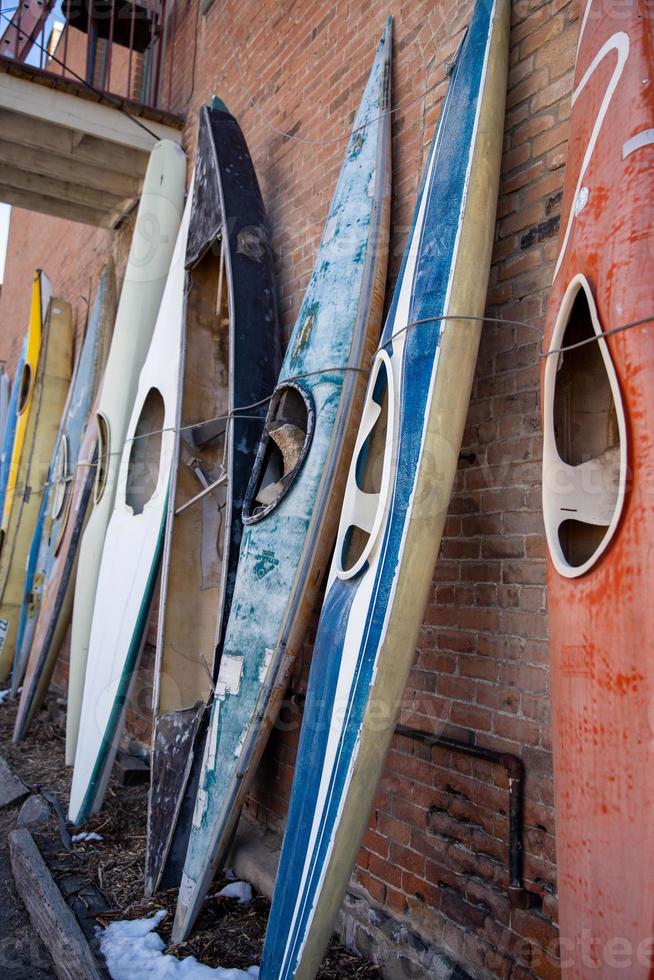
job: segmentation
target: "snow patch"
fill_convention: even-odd
[[[84,842],[97,841],[99,842],[103,840],[102,836],[95,832],[80,832],[80,833],[72,835],[71,840],[73,843]]]
[[[10,689],[8,689],[0,691],[0,705],[2,705],[10,696]]]
[[[200,963],[192,956],[181,959],[164,954],[164,941],[154,930],[168,913],[161,909],[149,918],[114,922],[105,929],[99,929],[101,950],[105,958],[110,975],[115,980],[131,980],[135,977],[146,977],[155,980],[223,980],[250,980],[259,976],[259,968],[254,966],[245,971],[238,969],[211,968]]]
[[[216,897],[226,897],[238,899],[240,904],[244,904],[249,903],[252,899],[252,889],[250,884],[242,881],[235,881],[223,887],[217,894]]]

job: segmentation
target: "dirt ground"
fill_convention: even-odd
[[[68,845],[54,806],[50,820],[40,829],[29,828],[69,903],[75,908],[90,939],[98,922],[103,926],[116,919],[140,918],[164,907],[170,912],[157,931],[168,941],[175,908],[176,890],[160,893],[152,900],[143,899],[143,877],[147,800],[147,785],[124,786],[114,777],[102,811],[83,828],[101,834],[102,842]],[[215,895],[228,880],[217,878],[190,940],[169,950],[179,957],[193,955],[205,965],[244,969],[259,962],[270,902],[258,894],[247,904]],[[67,809],[71,773],[64,767],[64,733],[43,710],[23,743],[15,747],[10,740],[17,706],[9,700],[0,706],[0,753],[34,793],[43,791],[61,803],[62,813]],[[0,966],[3,980],[38,980],[54,976],[46,951],[33,932],[24,909],[13,887],[6,836],[15,825],[20,803],[0,810]],[[382,974],[332,940],[317,980],[377,980]]]

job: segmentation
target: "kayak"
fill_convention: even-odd
[[[2,443],[8,418],[10,394],[10,379],[8,373],[3,366],[0,370],[0,444]]]
[[[200,111],[195,187],[186,256],[188,275],[186,322],[181,360],[181,399],[163,556],[155,671],[154,718],[145,877],[147,895],[154,892],[162,880],[166,888],[179,883],[188,835],[197,779],[190,770],[198,767],[220,644],[231,605],[242,530],[243,501],[263,425],[264,402],[274,388],[281,362],[277,297],[270,232],[254,168],[240,126],[221,103]],[[249,409],[239,418],[238,407],[259,404],[259,410]]]
[[[115,317],[116,295],[114,265],[111,259],[102,272],[65,407],[50,470],[50,486],[43,496],[44,520],[43,533],[35,532],[28,561],[12,682],[12,691],[22,683],[23,687],[14,730],[14,742],[21,739],[34,712],[39,707],[51,676],[59,646],[35,642],[43,595],[51,586],[54,565],[65,566],[71,556],[61,551],[67,523],[70,519],[83,521],[85,512],[76,510],[73,517],[72,507],[78,473],[78,459],[84,431],[95,397],[109,347]],[[41,625],[40,635],[53,635],[59,625],[49,605],[47,617]],[[86,464],[82,478],[86,481],[94,473]],[[76,544],[82,526],[72,537]],[[69,622],[66,617],[62,625],[65,631]]]
[[[38,364],[43,332],[50,300],[52,296],[52,287],[47,277],[41,270],[37,270],[33,281],[29,321],[20,373],[16,378],[18,385],[13,445],[6,482],[1,532],[4,538],[12,507],[14,494],[18,477],[18,470],[33,397],[35,377]]]
[[[17,407],[26,352],[26,340],[23,344],[17,365],[7,409],[7,415],[2,437],[2,443],[0,449],[0,518],[4,510],[4,503],[8,479],[17,421]]]
[[[72,764],[75,754],[91,627],[101,556],[107,527],[112,513],[120,460],[128,424],[136,395],[139,377],[149,346],[161,302],[183,208],[186,173],[186,157],[180,147],[171,141],[158,142],[151,153],[146,173],[125,273],[96,418],[98,433],[98,463],[91,511],[80,543],[72,620],[66,739],[66,763]]]
[[[363,373],[379,336],[387,261],[390,197],[390,129],[389,106],[391,30],[390,21],[380,42],[347,149],[310,280],[272,397],[243,508],[244,529],[231,611],[226,628],[173,931],[175,943],[187,936],[216,870],[223,862],[249,785],[279,709],[296,653],[301,645],[328,560],[336,529],[337,507],[365,386]]]
[[[654,518],[650,494],[654,479],[654,448],[651,437],[654,420],[652,316],[652,263],[654,236],[654,102],[651,83],[654,10],[644,1],[617,7],[604,0],[588,0],[581,13],[558,255],[546,318],[542,380],[543,446],[543,509],[548,551],[548,602],[559,917],[564,976],[616,978],[628,973],[630,980],[652,977],[652,924],[654,920],[654,743],[653,739],[654,665],[651,658]],[[620,958],[600,955],[614,945],[619,936]]]
[[[27,356],[23,372],[23,393],[27,399],[19,399],[16,439],[21,428],[21,451],[18,460],[15,441],[12,462],[14,476],[10,473],[5,504],[6,521],[0,557],[0,682],[10,673],[14,658],[23,592],[25,570],[31,543],[35,530],[44,517],[42,502],[49,474],[49,466],[69,385],[72,367],[73,329],[71,306],[67,303],[54,297],[49,303],[38,359],[34,362]],[[29,416],[23,426],[23,415]],[[35,363],[34,375],[30,366]]]
[[[57,658],[67,634],[72,612],[78,545],[91,504],[97,461],[97,428],[94,417],[85,428],[79,452],[79,458],[71,488],[68,518],[63,525],[60,542],[43,589],[40,611],[34,636],[24,684],[25,697],[22,693],[12,741],[17,743],[24,737],[35,715],[45,698]]]
[[[68,817],[73,824],[81,824],[101,806],[123,726],[129,688],[138,661],[158,573],[172,469],[180,392],[180,368],[185,307],[186,275],[184,265],[192,197],[189,192],[150,345],[144,362],[118,471],[114,506],[108,525],[102,553],[92,622]]]
[[[23,655],[23,643],[27,617],[29,613],[29,605],[40,545],[43,538],[48,506],[48,499],[52,485],[52,471],[49,467],[44,487],[40,494],[41,502],[28,555],[23,584],[23,598],[18,617],[18,621],[11,674],[10,697],[16,698],[18,690],[21,686],[26,662]],[[56,437],[54,453],[56,456],[59,436]]]
[[[334,926],[367,824],[414,656],[453,485],[475,367],[492,252],[504,122],[510,12],[510,0],[478,1],[454,67],[417,202],[402,266],[371,374],[344,496],[339,527],[313,653],[288,816],[260,970],[261,980],[308,980],[315,977]]]

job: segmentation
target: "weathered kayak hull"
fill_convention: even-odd
[[[3,366],[0,370],[0,446],[4,439],[4,435],[8,420],[9,414],[10,388],[11,388],[9,375]]]
[[[559,251],[547,312],[544,347],[542,382],[543,430],[543,507],[548,549],[548,606],[559,918],[563,977],[644,980],[653,976],[652,931],[654,920],[654,660],[650,654],[654,627],[652,542],[654,525],[651,488],[654,484],[654,353],[652,314],[654,219],[654,100],[651,82],[654,11],[645,1],[617,6],[601,0],[582,4],[563,199]],[[645,324],[604,337],[614,328],[645,319]]]
[[[178,418],[180,360],[185,312],[185,257],[190,211],[189,196],[178,234],[151,342],[144,364],[120,462],[113,511],[110,519],[103,548],[94,607],[74,769],[70,797],[69,818],[75,825],[83,822],[101,806],[122,730],[129,689],[141,649],[159,567]]]
[[[20,379],[17,374],[18,391],[14,435],[5,491],[2,524],[3,536],[6,530],[13,503],[13,497],[16,487],[24,440],[30,415],[43,332],[50,300],[52,296],[52,288],[47,276],[40,270],[36,270],[33,282],[28,330],[26,337]]]
[[[251,779],[275,719],[328,562],[338,515],[337,507],[364,389],[363,372],[373,351],[381,319],[387,260],[390,196],[390,131],[389,106],[391,31],[390,21],[378,48],[333,199],[314,268],[271,403],[244,507],[245,523],[231,613],[227,627],[173,932],[175,942],[187,936],[217,867],[223,863]]]
[[[22,440],[22,449],[16,470],[16,482],[8,488],[5,512],[8,516],[0,558],[0,631],[3,643],[0,652],[0,681],[7,677],[13,662],[23,594],[25,570],[32,538],[39,521],[43,520],[43,491],[48,480],[49,466],[69,385],[72,367],[73,326],[70,304],[53,298],[49,306],[36,370],[31,387],[27,420]]]
[[[113,260],[109,260],[102,273],[73,379],[71,383],[50,471],[50,488],[44,496],[45,522],[42,535],[35,531],[28,563],[12,687],[23,686],[14,732],[14,742],[21,739],[48,685],[59,648],[59,643],[52,643],[58,632],[58,614],[65,612],[61,626],[65,632],[68,624],[69,601],[65,610],[59,602],[50,603],[42,624],[38,624],[44,593],[49,589],[55,594],[60,587],[68,589],[70,574],[61,575],[61,570],[69,567],[74,560],[86,509],[80,509],[76,485],[79,477],[85,484],[94,474],[94,468],[89,467],[87,458],[83,460],[83,472],[79,473],[78,460],[84,433],[95,398],[108,351],[116,312],[116,287]],[[67,548],[63,548],[68,520],[78,525],[72,535],[66,538]],[[68,547],[74,547],[73,555],[68,554]]]
[[[14,650],[10,687],[11,697],[15,698],[22,683],[26,661],[23,656],[23,645],[27,620],[31,612],[31,595],[41,543],[43,539],[48,509],[48,499],[51,488],[52,470],[49,468],[45,484],[46,489],[41,492],[41,504],[35,526],[28,554],[23,584],[23,599],[19,613]],[[59,433],[55,442],[54,454],[57,454]]]
[[[313,979],[332,931],[367,823],[414,655],[452,489],[482,324],[465,318],[483,316],[492,247],[500,165],[508,59],[510,2],[479,0],[455,65],[418,200],[402,267],[372,372],[346,489],[338,535],[314,648],[289,813],[261,966],[263,980]]]
[[[4,503],[10,468],[17,421],[17,409],[21,386],[21,381],[25,360],[27,343],[25,339],[22,347],[11,389],[11,393],[7,411],[7,418],[2,437],[2,446],[0,452],[0,517],[4,511]]]
[[[152,894],[161,882],[167,888],[179,883],[195,795],[192,765],[201,759],[202,737],[216,669],[216,658],[231,605],[242,530],[241,511],[263,423],[253,410],[227,421],[237,407],[265,402],[275,386],[281,359],[274,264],[269,229],[254,168],[239,124],[226,110],[208,107],[201,109],[195,182],[186,262],[189,279],[181,380],[182,396],[164,549],[155,672],[154,722],[145,875],[146,894]],[[223,482],[191,504],[198,494],[224,476]]]
[[[93,419],[86,427],[80,448],[78,464],[71,490],[69,516],[63,528],[61,542],[43,590],[40,609],[24,686],[29,695],[25,700],[22,695],[13,740],[18,743],[24,736],[46,696],[57,658],[67,634],[72,616],[78,548],[91,503],[97,462],[97,428]]]
[[[96,417],[99,435],[98,468],[92,508],[80,545],[72,621],[66,738],[66,763],[72,765],[74,761],[94,605],[104,539],[113,508],[119,465],[140,375],[153,333],[174,248],[183,208],[186,173],[186,156],[177,144],[162,140],[152,151],[146,173],[122,289]],[[153,247],[152,228],[159,230]]]

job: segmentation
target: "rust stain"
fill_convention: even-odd
[[[562,676],[573,678],[587,678],[594,681],[597,686],[607,691],[623,695],[636,692],[646,678],[636,667],[616,672],[606,654],[592,640],[579,644],[567,644],[562,646],[560,668]]]

